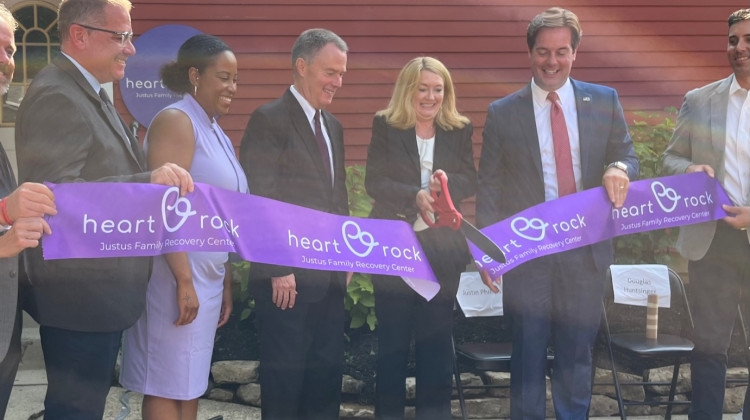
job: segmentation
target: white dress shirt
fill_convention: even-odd
[[[730,86],[727,111],[724,162],[725,175],[724,180],[724,187],[732,201],[739,206],[747,206],[750,202],[750,97],[747,90],[742,88],[734,77]]]
[[[296,89],[293,84],[291,86],[291,91],[305,112],[313,133],[315,133],[315,127],[314,118],[316,110]],[[327,145],[330,165],[330,172],[332,176],[332,180],[335,179],[332,151],[331,142],[324,121],[323,115],[321,109],[321,127],[324,139]]]
[[[541,156],[545,193],[545,201],[550,201],[558,198],[558,190],[556,165],[550,117],[551,104],[547,99],[548,92],[537,85],[532,79],[531,87],[537,132]],[[556,91],[565,119],[570,145],[573,169],[577,191],[582,191],[579,135],[575,94],[569,78],[564,85]]]

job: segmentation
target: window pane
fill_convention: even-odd
[[[34,6],[28,6],[17,10],[12,13],[16,18],[16,20],[22,24],[25,28],[29,28],[35,26],[34,17]]]
[[[60,44],[57,26],[57,11],[40,3],[23,7],[12,12],[21,25],[15,34],[15,38],[18,50],[15,56],[16,68],[11,86],[2,107],[2,118],[0,122],[5,125],[14,123],[17,108],[25,93],[25,89],[40,70],[48,64],[60,51]]]
[[[33,79],[40,70],[48,64],[48,46],[31,46],[26,48],[27,55],[26,57],[26,77],[29,79]]]
[[[38,43],[47,44],[48,40],[47,35],[43,32],[39,30],[32,30],[27,33],[26,40],[26,42],[31,43]]]
[[[14,75],[12,81],[14,83],[23,83],[24,67],[24,54],[23,49],[18,49],[14,55],[15,67]]]
[[[57,17],[57,12],[51,9],[44,7],[38,7],[37,16],[38,17],[37,26],[43,29],[49,27],[52,23],[56,21]],[[56,33],[56,23],[54,28]]]

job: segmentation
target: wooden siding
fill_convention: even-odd
[[[689,90],[730,74],[725,53],[727,16],[733,11],[747,6],[747,0],[563,0],[556,3],[536,0],[372,0],[368,1],[346,0],[309,1],[295,0],[135,0],[132,14],[134,31],[139,34],[161,24],[182,23],[221,37],[236,51],[240,67],[240,86],[230,114],[220,121],[237,148],[250,113],[258,106],[279,96],[291,82],[290,48],[298,34],[309,27],[326,27],[341,35],[350,47],[348,71],[330,109],[339,117],[345,128],[347,164],[364,163],[373,113],[386,105],[399,69],[412,57],[429,54],[443,61],[451,71],[455,81],[459,108],[475,125],[475,155],[479,155],[486,110],[490,102],[520,88],[531,80],[524,32],[530,17],[553,5],[569,8],[577,13],[582,22],[584,37],[571,75],[577,79],[608,85],[617,89],[629,120],[635,111],[658,111],[669,106],[679,107],[684,94]],[[119,108],[125,115],[127,111],[120,100]]]

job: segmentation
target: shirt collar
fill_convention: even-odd
[[[543,89],[537,85],[532,77],[531,87],[533,98],[533,103],[542,105],[547,102],[547,96],[549,92]],[[556,91],[561,103],[565,104],[567,100],[574,97],[574,91],[569,77],[561,88]]]
[[[297,91],[294,85],[291,85],[290,89],[292,93],[295,97],[303,109],[307,117],[308,121],[312,121],[317,110],[306,100],[302,94]]]
[[[739,91],[747,95],[749,91],[740,86],[734,74],[732,74],[732,81],[729,88],[729,95],[731,96],[733,95]]]
[[[94,90],[94,92],[98,95],[102,86],[94,76],[72,57],[64,52],[60,52],[73,63],[77,69],[81,72],[84,77]]]
[[[200,124],[209,126],[213,126],[216,122],[216,116],[208,116],[206,112],[193,96],[187,93],[183,94],[183,98],[186,102],[187,106],[191,108],[193,113],[198,116],[202,116],[199,119]]]

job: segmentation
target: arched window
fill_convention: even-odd
[[[20,25],[15,34],[17,49],[15,60],[16,68],[12,82],[1,112],[1,125],[10,126],[14,124],[17,109],[29,85],[37,73],[51,61],[60,52],[60,42],[57,24],[57,12],[47,4],[39,2],[24,2],[13,8],[12,11]]]

